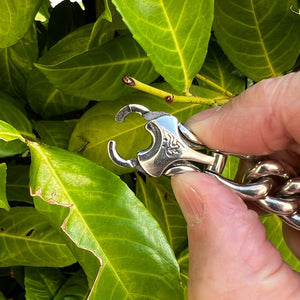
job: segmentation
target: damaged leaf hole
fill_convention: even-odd
[[[30,237],[34,231],[34,229],[32,229],[28,231],[25,236],[28,237]]]

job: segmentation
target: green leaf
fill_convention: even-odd
[[[225,167],[222,173],[222,176],[230,180],[234,180],[238,170],[239,166],[239,161],[240,161],[238,157],[230,156],[228,156],[226,162]]]
[[[87,280],[86,276],[82,270],[80,268],[80,270],[69,278],[62,286],[57,293],[53,299],[54,300],[68,299],[77,300],[83,300],[87,299],[89,293],[89,289]]]
[[[33,62],[36,62],[38,57],[38,46],[36,33],[35,26],[31,26],[30,29],[26,35],[14,45],[7,48],[0,49],[0,88],[2,92],[6,92],[11,95],[21,97],[25,95],[26,81],[29,73],[33,66]]]
[[[1,120],[0,121],[0,140],[2,140],[6,142],[17,140],[23,141],[24,143],[24,140],[19,131],[9,124]]]
[[[46,119],[69,112],[78,110],[83,108],[87,106],[89,100],[74,96],[66,95],[59,90],[54,87],[48,80],[44,74],[37,69],[35,67],[31,72],[27,84],[27,98],[30,105],[32,109]]]
[[[9,211],[10,208],[8,202],[7,203],[6,188],[6,179],[7,171],[6,173],[7,167],[5,163],[1,163],[0,166],[0,209],[2,208],[6,210],[7,211]]]
[[[268,214],[270,215],[261,216],[260,218],[266,229],[267,237],[279,251],[284,261],[286,261],[296,272],[300,272],[300,263],[299,261],[290,250],[285,242],[282,232],[282,222],[279,217],[273,214],[272,215]]]
[[[114,102],[113,108],[111,103],[101,102],[90,109],[82,116],[74,130],[70,139],[69,150],[76,152],[81,152],[83,156],[98,163],[108,169],[120,174],[131,172],[134,170],[119,167],[114,164],[109,157],[107,151],[108,140],[112,139],[117,142],[117,149],[123,158],[129,158],[136,157],[138,151],[145,149],[151,144],[151,136],[144,128],[146,121],[140,116],[134,114],[127,117],[123,123],[116,123],[115,116],[119,109],[128,104],[133,103],[144,105],[153,111],[164,111],[173,114],[182,122],[192,115],[207,107],[203,105],[198,105],[187,103],[183,104],[177,103],[170,105],[164,101],[156,97],[141,92],[137,92],[128,96],[125,96]]]
[[[9,212],[0,209],[0,267],[19,265],[30,266],[44,266],[61,267],[69,265],[76,261],[68,248],[63,241],[59,232],[51,227],[48,221],[33,208],[31,207],[12,207]]]
[[[44,268],[32,267],[25,267],[25,281],[24,279],[25,287],[25,293],[26,299],[52,300],[55,295],[64,282],[65,278],[61,271],[56,268],[48,268],[42,267]]]
[[[188,295],[187,291],[188,287],[188,281],[189,275],[188,271],[189,267],[189,249],[187,248],[181,252],[177,260],[180,266],[181,278],[183,285],[185,293],[185,300],[188,300]]]
[[[84,12],[80,6],[77,2],[72,2],[68,0],[64,0],[55,6],[51,13],[48,25],[48,48],[50,48],[66,35],[78,28],[86,24],[86,17]]]
[[[88,44],[88,49],[93,49],[91,48],[97,47],[113,39],[117,30],[122,30],[127,28],[122,19],[120,15],[116,10],[115,6],[111,5],[110,3],[109,8],[111,19],[110,21],[105,17],[107,15],[105,14],[98,18],[93,27],[89,43]]]
[[[215,0],[215,10],[214,31],[218,42],[232,63],[247,76],[256,81],[270,77],[274,77],[288,71],[294,64],[299,54],[300,42],[300,22],[299,17],[290,11],[290,0],[269,0],[265,1],[255,0],[240,1],[236,0],[231,1]]]
[[[116,6],[134,37],[144,49],[158,72],[179,92],[188,92],[193,79],[202,66],[206,55],[211,29],[213,18],[213,0],[200,0],[196,1],[176,0],[170,1],[152,0],[138,1],[112,0]]]
[[[32,189],[35,193],[35,204],[37,209],[50,217],[60,225],[74,246],[72,249],[86,273],[90,281],[95,280],[91,291],[90,299],[133,299],[137,297],[148,299],[182,299],[182,289],[180,283],[178,266],[172,251],[158,225],[145,208],[126,185],[116,176],[103,168],[78,155],[59,148],[41,146],[35,143],[30,143],[32,158],[30,180]],[[99,263],[90,264],[87,257],[92,255],[97,259]],[[63,222],[61,216],[69,210],[69,214]],[[61,207],[61,212],[57,213],[57,207]]]
[[[28,102],[33,110],[44,118],[49,118],[58,115],[84,108],[88,104],[89,100],[63,94],[60,90],[56,89],[48,80],[44,74],[36,68],[34,68],[29,75],[26,94]],[[46,64],[57,64],[72,57],[77,55],[85,50],[87,46],[92,28],[93,28],[93,24],[89,24],[79,28],[65,37],[56,44],[39,59],[39,63]]]
[[[28,149],[24,143],[25,140],[22,135],[26,138],[34,139],[35,138],[32,132],[32,128],[31,124],[27,118],[22,111],[11,103],[15,100],[6,94],[0,92],[0,108],[1,106],[0,115],[0,157],[5,157],[17,154],[22,153]]]
[[[217,84],[221,87],[230,92],[234,94],[240,94],[245,88],[245,78],[239,74],[239,73],[225,55],[222,50],[216,42],[211,41],[209,45],[208,52],[204,63],[199,73],[206,78]],[[204,86],[208,88],[215,89],[206,84],[202,80],[198,80],[199,85]]]
[[[121,95],[133,91],[122,83],[121,76],[128,75],[133,76],[146,83],[154,80],[157,76],[148,57],[134,40],[129,36],[115,38],[115,39],[99,47],[87,51],[61,63],[54,65],[44,65],[40,64],[36,65],[46,76],[53,85],[64,93],[93,100],[112,100],[117,98]]]
[[[42,2],[37,15],[35,18],[35,20],[39,19],[42,22],[46,24],[48,24],[50,16],[50,13],[52,9],[51,2],[48,0],[42,0]]]
[[[33,22],[36,14],[41,4],[41,0],[2,0],[0,3],[0,18],[1,22],[0,33],[0,48],[6,48],[16,43],[26,34]]]
[[[7,175],[6,192],[8,201],[23,202],[25,202],[31,204],[33,203],[33,199],[30,195],[29,186],[29,165],[18,165],[8,164]]]
[[[41,138],[41,141],[46,144],[66,149],[68,148],[69,140],[75,126],[77,122],[77,120],[58,121],[50,121],[43,120],[39,121],[34,122],[34,128],[38,133]]]
[[[136,196],[141,200],[159,224],[167,238],[170,245],[176,255],[180,253],[187,245],[187,235],[186,222],[183,216],[180,208],[173,194],[169,178],[154,178],[146,177],[146,182],[139,176],[137,176]]]
[[[7,300],[7,299],[0,290],[0,300]]]
[[[58,64],[75,56],[85,51],[87,47],[94,24],[87,24],[77,29],[70,33],[60,40],[50,49],[44,53],[42,57],[39,59],[39,63],[44,64]]]
[[[30,122],[23,112],[19,109],[13,104],[14,99],[7,95],[7,94],[0,92],[0,108],[1,106],[0,115],[0,120],[4,121],[10,124],[11,125],[18,131],[19,135],[21,134],[25,137],[30,138],[34,138],[32,131],[32,126]]]
[[[106,0],[96,0],[96,8],[95,8],[98,19],[104,19],[110,22],[112,21],[112,17],[110,1]]]

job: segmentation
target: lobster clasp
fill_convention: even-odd
[[[153,139],[152,143],[150,147],[137,153],[137,158],[126,160],[121,157],[116,150],[116,145],[115,141],[109,141],[108,146],[109,155],[113,162],[120,166],[124,167],[135,168],[144,173],[151,176],[156,177],[163,175],[171,176],[177,174],[189,171],[199,171],[199,168],[189,161],[192,161],[207,165],[207,169],[211,172],[218,173],[222,173],[226,160],[226,155],[218,152],[212,152],[212,156],[194,150],[193,148],[202,149],[206,148],[190,130],[179,122],[173,115],[163,112],[152,112],[142,105],[132,104],[124,107],[117,113],[116,120],[121,122],[125,119],[127,115],[133,112],[138,113],[144,117],[147,122],[145,126],[146,130],[150,133]]]

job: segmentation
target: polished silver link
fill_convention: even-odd
[[[267,161],[260,161],[250,170],[245,178],[246,182],[252,182],[251,184],[255,185],[255,179],[257,183],[263,178],[273,178],[273,180],[281,182],[276,188],[271,189],[266,196],[255,201],[265,211],[274,213],[281,217],[287,224],[300,231],[300,177],[289,178],[294,174],[286,169],[289,169],[287,168],[277,161],[265,160]]]

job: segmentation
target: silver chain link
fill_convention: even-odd
[[[252,185],[263,182],[262,186],[266,187],[265,196],[258,199],[254,197],[251,199],[254,201],[264,210],[275,214],[279,216],[288,224],[298,230],[300,230],[300,177],[292,177],[296,174],[288,171],[282,164],[277,161],[270,160],[266,160],[258,163],[248,171],[243,182]],[[247,200],[252,200],[248,198]]]

